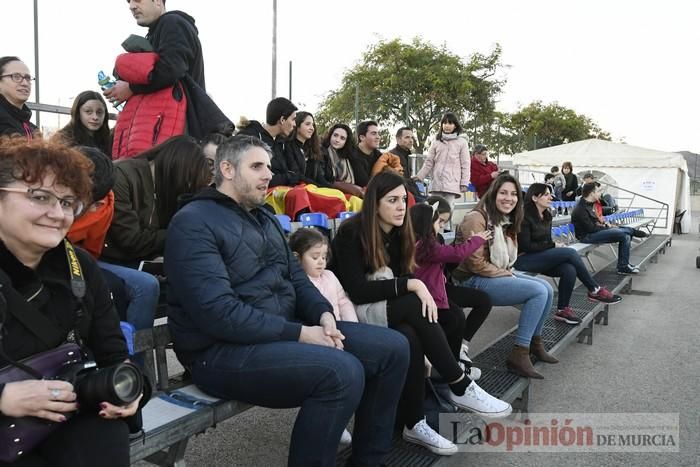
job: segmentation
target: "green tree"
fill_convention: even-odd
[[[445,46],[437,47],[416,37],[411,43],[407,44],[398,40],[382,41],[370,47],[364,54],[359,63],[345,73],[339,88],[330,92],[323,101],[317,114],[317,124],[322,132],[336,122],[351,122],[351,127],[355,125],[356,96],[358,97],[357,114],[358,121],[375,118],[383,128],[399,125],[409,126],[415,130],[418,151],[425,150],[430,135],[435,132],[440,118],[447,111],[454,112],[465,120],[469,114],[484,115],[483,122],[491,118],[485,114],[493,113],[495,97],[501,90],[503,83],[494,78],[500,66],[501,49],[497,45],[489,55],[474,54],[467,62],[447,50]]]
[[[517,152],[553,146],[593,138],[611,140],[608,132],[602,130],[593,120],[588,117],[556,103],[545,105],[540,101],[536,101],[507,116],[503,121],[504,135],[504,152],[512,154]]]

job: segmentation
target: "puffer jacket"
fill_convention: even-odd
[[[470,163],[467,140],[458,136],[456,139],[441,141],[436,139],[432,144],[428,152],[428,156],[416,177],[422,180],[429,176],[431,180],[430,191],[437,191],[451,193],[458,195],[461,193],[460,186],[468,186],[470,177]]]
[[[186,366],[201,352],[216,344],[247,345],[285,340],[298,341],[302,324],[317,325],[323,312],[333,312],[332,306],[311,282],[288,247],[282,230],[276,218],[265,209],[245,210],[229,197],[211,187],[202,191],[179,210],[169,225],[165,253],[165,270],[169,281],[168,296],[168,322],[178,357]]]

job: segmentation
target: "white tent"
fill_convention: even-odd
[[[607,176],[603,181],[609,181],[622,188],[641,195],[630,199],[633,195],[620,190],[616,197],[620,198],[620,206],[624,208],[631,202],[633,207],[644,207],[646,213],[656,216],[659,212],[660,204],[646,198],[656,200],[669,205],[665,228],[657,228],[658,232],[671,233],[676,210],[686,210],[682,223],[682,232],[689,232],[691,228],[690,201],[690,186],[687,163],[681,154],[659,151],[596,139],[589,139],[572,143],[515,154],[512,161],[519,171],[521,183],[527,184],[533,181],[533,174],[526,171],[549,172],[552,166],[560,166],[565,161],[571,161],[580,182],[581,174],[591,171],[599,175],[604,172]],[[543,180],[543,175],[537,174],[534,178],[539,181]],[[664,225],[663,218],[657,225]]]

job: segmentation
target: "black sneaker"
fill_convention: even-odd
[[[649,236],[650,235],[646,232],[639,229],[633,229],[633,234],[632,232],[633,237],[640,238],[645,238]]]
[[[632,275],[637,274],[640,272],[639,268],[635,267],[630,266],[632,265],[628,265],[626,266],[617,270],[617,274],[622,275]]]

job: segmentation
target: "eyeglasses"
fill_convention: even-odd
[[[1,191],[20,193],[24,193],[31,203],[37,206],[43,207],[48,209],[57,204],[61,207],[65,215],[74,217],[78,217],[83,212],[84,206],[83,202],[73,197],[68,197],[60,198],[53,193],[47,190],[30,188],[25,189],[19,188],[6,188],[0,188]]]
[[[12,73],[13,74],[0,75],[0,78],[3,78],[10,77],[14,83],[20,83],[24,80],[25,80],[30,84],[32,83],[31,82],[35,80],[35,78],[28,74]]]

